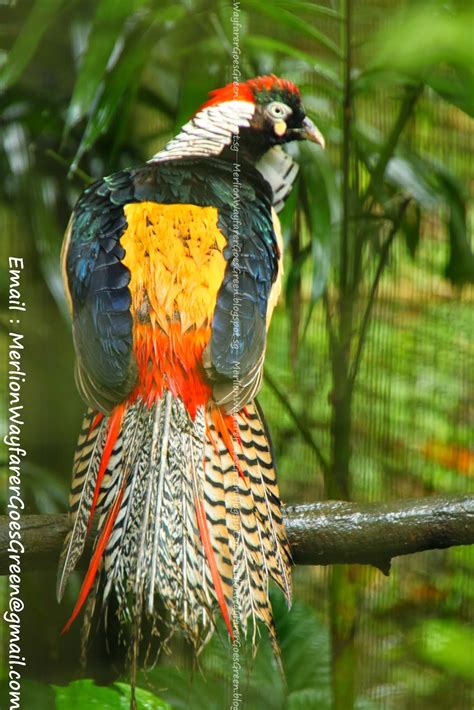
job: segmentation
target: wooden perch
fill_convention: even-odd
[[[428,550],[474,543],[474,496],[434,496],[420,499],[409,499],[384,503],[361,504],[338,501],[329,501],[285,507],[285,521],[295,564],[325,565],[339,563],[371,564],[388,574],[392,557]],[[26,552],[20,557],[23,571],[43,570],[56,567],[63,540],[69,528],[68,515],[24,515],[21,519],[21,538]],[[0,516],[0,574],[8,574],[9,560],[8,553],[9,537],[7,516]],[[82,568],[90,555],[90,541],[82,560]]]
[[[374,565],[388,575],[392,557],[430,550],[474,543],[474,496],[435,496],[423,498],[398,500],[384,503],[359,504],[335,501],[293,506],[286,508],[287,527],[295,564],[316,564],[353,563]]]

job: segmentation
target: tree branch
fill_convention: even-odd
[[[297,564],[318,564],[353,563],[374,565],[388,575],[392,557],[430,550],[474,543],[474,496],[433,496],[424,498],[408,499],[382,503],[357,504],[339,501],[333,501],[289,507],[285,510],[288,533],[294,559]]]
[[[323,565],[343,563],[371,564],[388,574],[392,557],[428,550],[474,543],[474,496],[434,496],[418,499],[409,499],[384,503],[357,504],[338,501],[330,501],[289,506],[285,510],[285,522],[295,564],[312,564]],[[63,541],[69,528],[68,515],[24,515],[21,519],[21,539],[26,552],[20,557],[23,571],[45,570],[56,566]],[[7,574],[10,562],[8,549],[9,543],[8,516],[0,516],[0,574]],[[82,560],[82,568],[89,556],[91,541]]]

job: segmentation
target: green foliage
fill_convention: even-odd
[[[474,13],[472,5],[459,9],[448,3],[428,3],[420,5],[416,3],[411,7],[407,6],[395,16],[377,38],[376,43],[377,48],[368,69],[374,73],[399,72],[403,76],[408,76],[417,81],[423,81],[443,98],[474,116],[474,95],[472,90],[474,75],[472,63],[473,53],[470,31],[474,23]]]
[[[118,682],[108,686],[99,686],[89,679],[75,680],[67,686],[49,686],[29,680],[22,681],[22,707],[33,707],[37,710],[87,710],[92,707],[101,710],[129,710],[131,693],[129,684]],[[137,688],[136,695],[138,710],[171,710],[171,706],[149,691],[142,688]]]
[[[123,683],[116,683],[107,687],[98,686],[90,680],[78,680],[66,687],[55,687],[56,710],[83,710],[96,707],[102,710],[130,710],[130,686]],[[141,688],[137,688],[136,693],[137,707],[141,710],[171,710],[169,705],[161,700],[155,695]]]
[[[238,665],[238,689],[245,707],[267,707],[273,710],[296,710],[304,706],[310,710],[330,709],[329,678],[329,654],[327,629],[309,606],[296,602],[291,611],[287,610],[285,601],[280,593],[272,593],[272,599],[276,625],[281,643],[282,662],[285,678],[283,678],[274,658],[266,633],[262,633],[257,654],[254,659],[249,646],[243,638],[237,656]],[[190,671],[169,665],[161,665],[142,674],[142,687],[136,690],[138,710],[219,710],[229,704],[229,670],[234,660],[226,638],[224,625],[220,624],[217,632],[200,658],[200,670]],[[89,679],[75,681],[66,686],[49,686],[31,681],[25,681],[23,700],[38,710],[85,710],[91,706],[102,710],[129,709],[130,699],[130,685],[119,682],[106,686],[99,686]]]
[[[58,19],[58,12],[64,0],[36,0],[17,40],[9,53],[8,59],[0,73],[0,91],[3,91],[13,85],[20,77],[32,59],[46,31],[52,22]]]
[[[21,693],[22,703],[24,707],[33,707],[37,710],[56,710],[55,705],[55,694],[54,689],[50,686],[46,685],[27,679],[22,679],[22,691]]]
[[[471,443],[465,373],[459,371],[469,352],[470,304],[454,300],[474,279],[474,260],[469,231],[472,212],[468,191],[472,170],[469,146],[474,110],[471,3],[407,1],[397,13],[390,2],[356,4],[349,19],[350,0],[325,4],[293,0],[241,0],[242,78],[267,71],[290,77],[301,86],[307,111],[328,140],[325,154],[313,146],[295,147],[300,168],[299,182],[281,216],[287,250],[286,279],[287,310],[278,309],[270,332],[267,364],[281,395],[266,387],[262,396],[276,447],[285,501],[313,500],[323,495],[341,468],[332,458],[345,448],[333,440],[335,409],[349,400],[350,421],[339,430],[349,437],[353,454],[345,458],[354,497],[368,499],[466,490]],[[72,382],[72,353],[58,266],[61,237],[74,201],[87,181],[149,158],[189,116],[208,90],[231,80],[231,4],[219,0],[155,1],[36,0],[33,4],[19,3],[2,30],[8,52],[0,69],[0,196],[4,235],[13,235],[29,266],[27,286],[29,347],[27,447],[30,454],[23,481],[29,511],[54,512],[66,504],[71,455],[81,410]],[[435,559],[433,570],[420,561],[383,583],[369,575],[358,587],[366,635],[358,640],[365,686],[357,685],[357,708],[379,707],[379,699],[430,709],[444,697],[452,708],[467,706],[461,683],[470,681],[465,627],[467,584],[473,561],[462,550]],[[289,615],[275,596],[274,604],[288,685],[285,689],[264,637],[255,661],[246,657],[240,674],[247,708],[329,708],[330,702],[328,623],[322,621],[328,589],[319,574],[297,569],[296,596],[308,595],[311,607],[297,603]],[[28,658],[53,675],[54,687],[25,682],[24,707],[89,707],[94,697],[103,708],[127,706],[129,689],[120,683],[98,688],[91,680],[69,682],[77,673],[77,639],[57,640],[64,616],[52,597],[53,579],[26,579],[25,643]],[[164,698],[173,707],[223,707],[229,698],[230,652],[222,632],[199,659],[204,672],[187,672],[175,658],[145,675],[141,684],[157,693],[139,692],[143,707],[165,707],[157,698]],[[431,618],[443,607],[446,619]]]
[[[438,619],[431,619],[422,623],[411,633],[414,640],[415,651],[422,659],[448,673],[470,680],[474,680],[474,670],[472,662],[472,630],[461,623],[452,620]]]
[[[80,66],[72,95],[69,104],[65,124],[66,132],[84,118],[95,113],[100,96],[107,82],[108,76],[119,59],[126,39],[125,24],[132,25],[136,22],[136,10],[131,2],[116,2],[112,3],[107,0],[101,0],[98,4],[87,40],[87,48],[80,62]],[[134,5],[143,5],[142,1]]]
[[[284,680],[275,661],[266,632],[262,632],[256,657],[252,658],[250,647],[243,639],[238,652],[238,689],[244,707],[255,708],[266,707],[270,710],[297,710],[305,700],[308,710],[324,710],[330,707],[328,634],[326,628],[310,606],[296,602],[290,611],[286,608],[284,597],[279,593],[272,593],[272,602],[277,633],[281,643],[281,652]],[[206,710],[223,708],[231,703],[232,688],[230,681],[234,657],[225,637],[225,630],[222,624],[200,658],[200,672],[180,669],[165,665],[149,671],[144,677],[175,710]]]

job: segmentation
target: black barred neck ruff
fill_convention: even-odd
[[[152,157],[148,162],[152,163],[189,157],[202,157],[219,155],[227,148],[232,148],[231,144],[242,128],[249,127],[255,111],[255,105],[249,101],[233,100],[214,105],[208,106],[199,111],[192,119],[183,126],[179,134],[169,141],[164,148]],[[236,150],[238,150],[238,142],[236,142]]]
[[[285,200],[291,191],[298,172],[298,166],[287,153],[278,146],[262,149],[258,142],[258,135],[253,141],[250,126],[255,110],[255,105],[249,101],[234,100],[215,105],[208,106],[201,110],[187,123],[183,126],[179,134],[169,141],[164,147],[147,162],[152,163],[187,158],[220,156],[226,160],[247,160],[254,165],[272,189],[274,210],[278,213],[283,208]]]

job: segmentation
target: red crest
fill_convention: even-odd
[[[208,100],[199,107],[198,112],[210,106],[216,105],[233,100],[256,102],[256,94],[263,92],[269,92],[273,90],[287,91],[299,97],[300,93],[298,87],[292,82],[288,80],[280,78],[272,74],[273,75],[260,76],[241,83],[234,82],[230,83],[223,87],[210,92]]]

